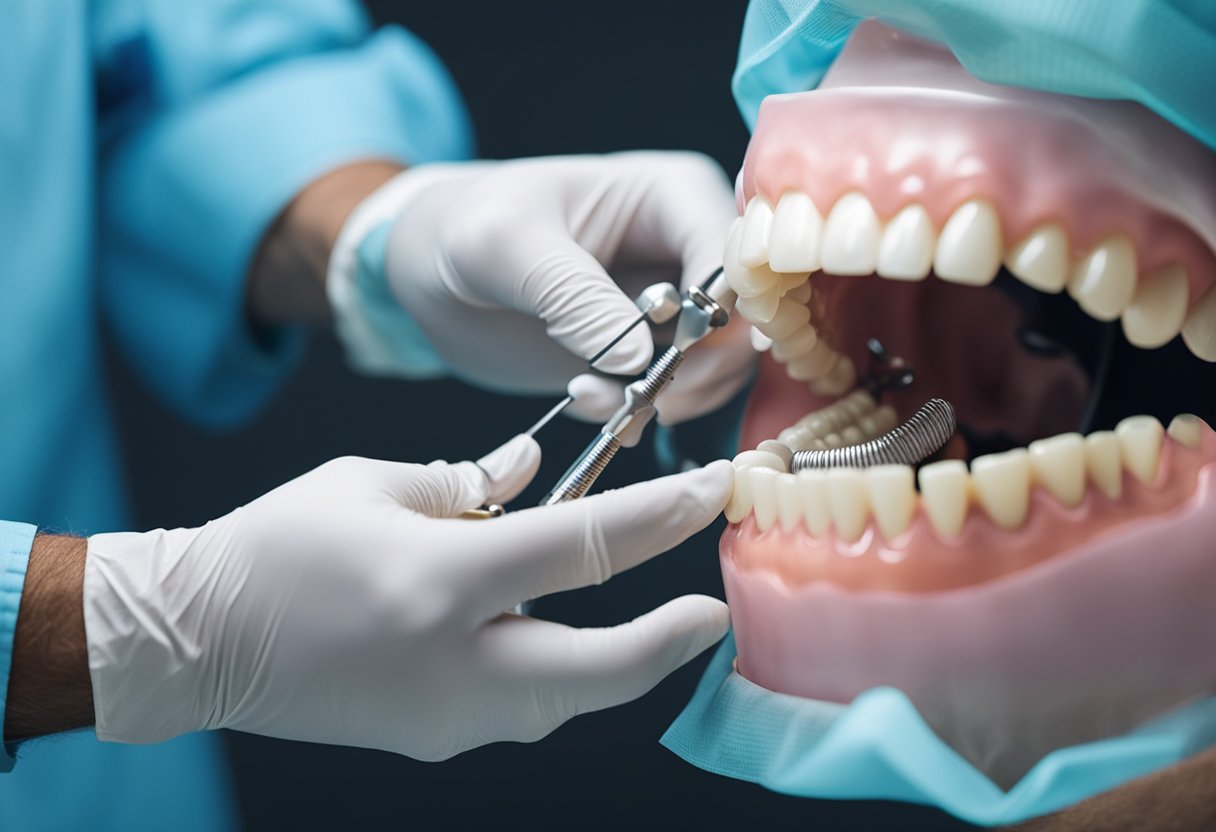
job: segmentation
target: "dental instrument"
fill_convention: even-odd
[[[655,399],[672,380],[688,349],[705,337],[711,330],[725,325],[730,320],[728,295],[733,293],[722,285],[723,268],[718,268],[701,284],[688,289],[680,305],[676,331],[672,344],[648,369],[644,376],[626,387],[626,401],[602,428],[599,434],[585,449],[541,502],[543,506],[577,499],[584,496],[605,469],[620,448],[636,446],[645,427],[657,412],[654,406]]]

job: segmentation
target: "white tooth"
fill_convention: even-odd
[[[884,433],[891,430],[896,426],[898,419],[896,411],[889,405],[881,405],[875,409],[873,414],[880,432]]]
[[[730,523],[740,523],[752,509],[752,501],[750,483],[750,479],[748,475],[749,467],[736,467],[734,474],[734,487],[730,498],[723,512]]]
[[[1104,240],[1092,249],[1090,253],[1075,264],[1068,283],[1068,292],[1089,315],[1101,321],[1111,321],[1118,317],[1132,300],[1136,290],[1137,269],[1135,248],[1129,239],[1122,235],[1115,235]]]
[[[764,440],[758,444],[756,451],[771,453],[779,457],[783,461],[783,466],[780,470],[789,471],[792,460],[792,449],[778,441],[772,440]]]
[[[773,218],[773,210],[762,196],[756,196],[747,205],[744,214],[738,252],[739,263],[745,267],[752,268],[765,264],[769,258],[770,231]]]
[[[777,511],[776,482],[779,472],[770,468],[758,468],[754,467],[747,469],[751,487],[754,514],[756,519],[757,526],[760,532],[768,531],[776,521]]]
[[[804,428],[796,426],[792,426],[780,432],[778,436],[779,441],[789,446],[792,451],[808,450],[813,448],[819,440],[815,434]]]
[[[1111,431],[1098,431],[1085,436],[1085,452],[1087,473],[1091,482],[1110,500],[1120,499],[1122,487],[1122,465],[1119,438]]]
[[[820,256],[822,270],[837,275],[869,275],[875,270],[881,234],[881,227],[877,216],[868,199],[860,193],[852,192],[841,197],[831,210],[824,225]]]
[[[1129,343],[1142,348],[1153,348],[1161,346],[1173,339],[1181,331],[1186,315],[1188,300],[1188,283],[1185,270],[1177,265],[1171,265],[1138,282],[1132,301],[1122,314],[1122,327]]]
[[[993,280],[999,268],[1003,249],[999,218],[991,204],[983,200],[971,200],[958,207],[947,220],[937,241],[933,267],[935,274],[943,280],[966,285],[986,285]]]
[[[1026,449],[1019,448],[1005,452],[978,457],[971,463],[971,477],[978,500],[994,523],[1004,529],[1011,530],[1020,527],[1026,519],[1029,503],[1030,465]]]
[[[1057,293],[1062,291],[1068,279],[1070,266],[1068,237],[1062,227],[1054,222],[1038,228],[1008,252],[1005,261],[1008,270],[1025,284],[1047,293]]]
[[[918,479],[922,496],[922,504],[931,523],[940,537],[949,538],[957,536],[961,531],[968,511],[970,496],[970,485],[966,464],[959,460],[944,460],[924,466],[918,472]]]
[[[858,418],[873,411],[877,405],[872,395],[866,390],[857,390],[852,393],[840,403],[849,413],[853,418]]]
[[[825,376],[810,380],[809,387],[814,394],[829,396],[838,396],[853,388],[857,379],[857,375],[853,362],[846,356],[842,356]]]
[[[844,441],[840,434],[835,432],[832,432],[823,437],[823,441],[828,448],[838,448],[845,445]]]
[[[754,324],[764,323],[772,320],[777,311],[781,298],[776,286],[764,293],[749,297],[740,296],[736,302],[736,310],[746,319]]]
[[[1115,433],[1118,438],[1120,450],[1124,466],[1143,484],[1150,486],[1157,477],[1164,431],[1159,421],[1151,416],[1131,416],[1116,424]]]
[[[841,436],[846,446],[850,446],[860,444],[866,440],[859,428],[853,425],[844,428],[841,432]]]
[[[776,312],[770,321],[758,323],[757,327],[765,334],[775,340],[788,337],[807,325],[810,319],[810,310],[804,305],[788,299],[781,299]]]
[[[1189,350],[1200,359],[1210,362],[1216,362],[1216,285],[1206,292],[1190,311],[1182,330],[1182,337]]]
[[[783,530],[790,533],[799,523],[802,517],[802,506],[800,493],[795,475],[784,473],[776,477],[776,498],[778,519]]]
[[[1028,449],[1035,482],[1046,489],[1060,502],[1070,507],[1076,507],[1084,497],[1086,482],[1086,468],[1084,439],[1079,433],[1067,433],[1030,443]]]
[[[876,265],[877,274],[884,278],[904,280],[920,280],[926,278],[932,265],[936,241],[935,234],[929,215],[921,205],[912,204],[899,211],[884,230]]]
[[[839,358],[839,354],[821,339],[815,345],[811,350],[790,360],[785,367],[787,375],[792,379],[798,381],[805,381],[822,376],[831,370]]]
[[[764,352],[769,350],[773,345],[773,341],[766,335],[756,327],[752,326],[749,333],[751,345],[758,352]]]
[[[787,192],[779,200],[772,220],[769,247],[769,260],[771,268],[779,272],[811,272],[818,268],[819,242],[823,224],[822,218],[810,197],[803,193]]]
[[[799,356],[804,355],[812,350],[818,341],[818,335],[814,327],[809,324],[785,338],[774,341],[772,348],[772,355],[779,362],[786,363]]]
[[[869,500],[879,529],[888,541],[903,533],[908,528],[916,508],[916,496],[913,468],[905,465],[883,465],[866,469],[866,477]]]
[[[823,537],[831,527],[831,512],[827,472],[822,470],[802,470],[795,475],[801,499],[803,516],[808,530],[814,537]]]
[[[847,542],[854,542],[859,540],[865,530],[869,517],[869,506],[865,478],[861,470],[849,468],[836,468],[828,471],[827,475],[829,503],[833,524],[839,537]]]
[[[787,471],[788,468],[782,456],[770,451],[757,449],[744,451],[736,455],[733,460],[733,464],[737,467],[764,467],[779,471]]]
[[[787,298],[801,304],[806,304],[810,301],[812,294],[812,289],[809,280],[804,279],[801,283],[784,291],[782,297]]]
[[[1177,442],[1191,449],[1198,449],[1202,443],[1203,432],[1206,424],[1203,420],[1192,414],[1178,414],[1171,422],[1167,430],[1168,435]]]

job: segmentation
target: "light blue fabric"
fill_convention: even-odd
[[[300,343],[295,332],[251,333],[244,317],[244,277],[258,239],[293,194],[314,176],[338,164],[372,156],[419,162],[466,156],[472,149],[467,117],[448,75],[428,48],[398,28],[369,34],[366,18],[353,0],[10,0],[0,16],[0,254],[0,516],[82,534],[119,529],[129,524],[100,354],[100,326],[111,331],[124,357],[154,392],[186,416],[211,427],[234,426],[254,414],[291,367]],[[104,745],[81,733],[22,745],[14,771],[0,778],[0,829],[229,829],[236,821],[216,737],[195,735],[154,747]],[[11,631],[0,628],[0,656],[11,647]],[[17,604],[9,576],[4,604]]]
[[[32,525],[0,521],[0,727],[4,724],[6,698],[11,667],[12,649],[28,560],[36,530]],[[11,771],[13,764],[12,754],[5,743],[0,742],[0,774]]]
[[[835,799],[885,799],[934,805],[964,820],[981,825],[1009,824],[1054,811],[1172,764],[1216,742],[1216,698],[1203,700],[1159,719],[1121,737],[1057,750],[1044,758],[1006,793],[937,737],[905,696],[895,688],[874,688],[847,706],[772,692],[750,682],[732,670],[736,652],[732,634],[720,646],[688,706],[663,736],[662,744],[687,761],[711,772],[759,784],[775,791],[796,796]]]
[[[761,101],[766,95],[814,88],[858,22],[875,17],[898,29],[946,44],[973,75],[987,82],[1097,98],[1137,100],[1216,150],[1216,99],[1211,90],[1216,74],[1216,3],[1208,0],[894,0],[751,0],[746,15],[738,61],[732,84],[738,106],[749,126],[754,126]]]

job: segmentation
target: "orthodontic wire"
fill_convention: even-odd
[[[798,451],[794,452],[790,468],[792,472],[840,467],[864,468],[888,464],[914,465],[930,457],[946,445],[955,432],[957,424],[953,407],[944,399],[932,398],[907,420],[878,438],[862,443],[844,447]]]

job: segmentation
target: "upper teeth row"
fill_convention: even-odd
[[[877,275],[894,280],[923,280],[931,271],[943,280],[968,285],[986,285],[994,279],[1002,263],[1023,282],[1049,294],[1066,290],[1090,316],[1106,322],[1121,317],[1123,329],[1130,343],[1145,348],[1162,346],[1181,332],[1190,350],[1205,360],[1216,361],[1216,288],[1207,292],[1188,315],[1188,278],[1182,266],[1173,263],[1139,280],[1136,251],[1129,237],[1118,232],[1101,240],[1080,258],[1074,259],[1067,233],[1058,222],[1044,223],[1006,251],[997,210],[986,199],[969,200],[955,209],[938,233],[923,205],[910,203],[884,224],[865,195],[854,191],[842,195],[824,218],[807,194],[787,191],[774,207],[762,196],[753,197],[728,240],[726,277],[740,298],[740,312],[777,343],[800,328],[793,322],[801,313],[783,310],[780,301],[817,269],[836,275]],[[767,331],[776,315],[781,315],[782,337]]]
[[[1087,481],[1111,500],[1120,499],[1125,470],[1142,484],[1151,484],[1157,477],[1164,434],[1160,422],[1149,416],[1134,416],[1120,422],[1114,431],[1100,431],[1084,437],[1073,432],[1034,442],[1029,447],[975,458],[968,473],[965,463],[953,459],[929,464],[916,471],[910,466],[892,465],[861,469],[806,470],[790,474],[788,453],[777,442],[764,442],[757,450],[744,452],[735,457],[735,488],[724,514],[734,524],[753,511],[761,533],[778,523],[788,532],[802,522],[810,534],[820,538],[833,529],[839,538],[850,543],[861,539],[871,517],[887,541],[907,531],[919,504],[938,534],[945,539],[959,535],[973,501],[1002,529],[1016,529],[1026,521],[1031,487],[1040,486],[1066,506],[1076,507],[1085,496]],[[1188,414],[1174,418],[1167,433],[1178,443],[1194,449],[1201,443],[1202,421]]]

